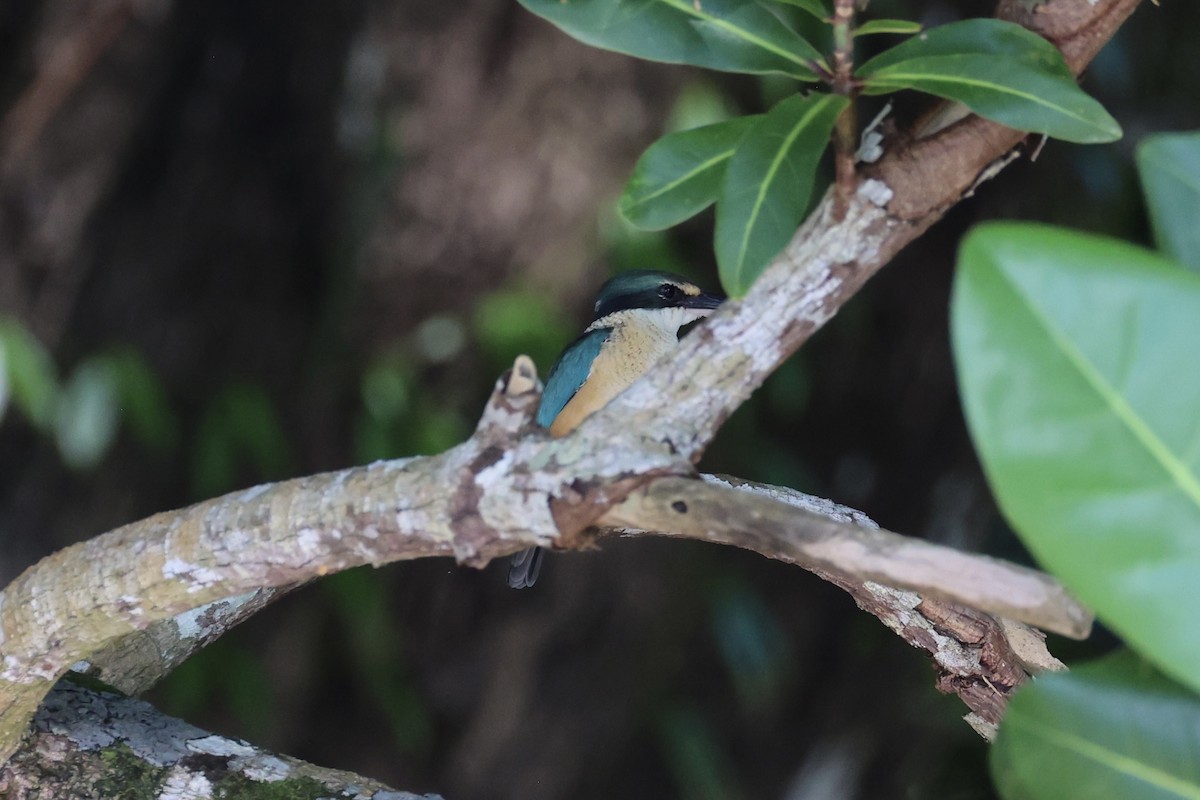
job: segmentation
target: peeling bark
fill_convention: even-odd
[[[804,496],[779,487],[748,484],[734,485],[677,479],[661,479],[638,490],[604,516],[602,522],[655,533],[729,544],[815,571],[921,592],[1078,639],[1090,634],[1093,615],[1050,576],[1033,569],[907,537],[858,522],[842,522],[804,507]]]

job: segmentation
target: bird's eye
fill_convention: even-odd
[[[674,302],[679,300],[682,294],[681,289],[676,285],[669,283],[665,283],[661,285],[658,294],[661,299],[668,302]]]

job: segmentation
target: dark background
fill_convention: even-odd
[[[38,428],[11,404],[0,423],[0,585],[47,552],[153,513],[268,480],[444,449],[468,436],[493,381],[519,351],[533,354],[542,371],[585,321],[593,291],[615,269],[672,268],[715,288],[710,215],[665,234],[637,234],[617,220],[613,202],[640,151],[666,129],[764,109],[788,83],[641,62],[581,46],[507,0],[287,0],[4,0],[0,7],[0,314],[45,344],[64,383],[86,366],[122,358],[116,440],[70,465],[50,428]],[[186,664],[151,699],[189,721],[311,760],[452,798],[989,798],[985,744],[960,721],[961,703],[934,692],[930,664],[837,591],[796,568],[696,542],[608,541],[599,552],[552,557],[534,590],[508,591],[502,564],[478,572],[437,559],[333,576],[288,597]],[[1021,559],[1023,551],[997,514],[962,425],[947,337],[947,307],[956,243],[970,225],[987,218],[1032,218],[1146,242],[1147,227],[1131,159],[1145,133],[1200,127],[1200,7],[1169,0],[1143,5],[1083,81],[1125,127],[1123,141],[1094,148],[1048,143],[1035,163],[1021,160],[900,256],[728,423],[702,467],[796,487],[860,508],[890,529]],[[985,2],[873,2],[872,13],[937,23],[990,11]],[[1090,649],[1052,638],[1056,655],[1078,658],[1105,645],[1102,633]]]

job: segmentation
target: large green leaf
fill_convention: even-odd
[[[744,136],[727,168],[717,205],[715,247],[722,284],[731,296],[743,295],[771,259],[785,247],[803,217],[811,196],[816,169],[837,118],[848,102],[844,97],[815,93],[808,96],[795,95],[780,102]]]
[[[739,140],[763,116],[753,115],[667,135],[652,145],[639,160],[619,201],[619,209],[623,216],[637,227],[650,230],[667,228],[697,214],[716,200],[727,163],[732,156]]]
[[[819,51],[782,21],[767,3],[757,0],[645,0],[520,0],[522,5],[586,44],[652,60],[687,64],[725,71],[760,74],[778,73],[809,81],[817,79],[810,65],[824,61]]]
[[[1155,671],[1131,653],[1123,652],[1070,671],[1046,676],[1022,688],[1011,701],[990,756],[992,775],[1004,800],[1200,800],[1200,698]]]
[[[1162,134],[1148,137],[1139,145],[1137,153],[1138,166],[1157,243],[1162,250],[1195,270],[1200,271],[1200,131],[1182,134]]]
[[[1200,404],[1197,346],[1200,341],[1200,278],[1151,252],[1116,241],[1029,224],[992,224],[977,229],[963,244],[952,306],[952,335],[960,385],[970,430],[1002,509],[1030,550],[1133,646],[1178,680],[1200,690]]]
[[[978,114],[1018,130],[1037,132],[1072,142],[1091,143],[1113,141],[1121,136],[1121,128],[1100,104],[1080,89],[1058,50],[1050,43],[1018,25],[996,19],[971,19],[934,28],[901,44],[866,62],[855,74],[865,80],[865,93],[878,94],[911,88],[962,103]]]

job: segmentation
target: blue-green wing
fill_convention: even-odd
[[[566,348],[552,367],[547,378],[543,395],[536,417],[537,424],[543,427],[549,427],[558,415],[587,379],[595,359],[612,332],[612,328],[603,328],[584,333]]]

